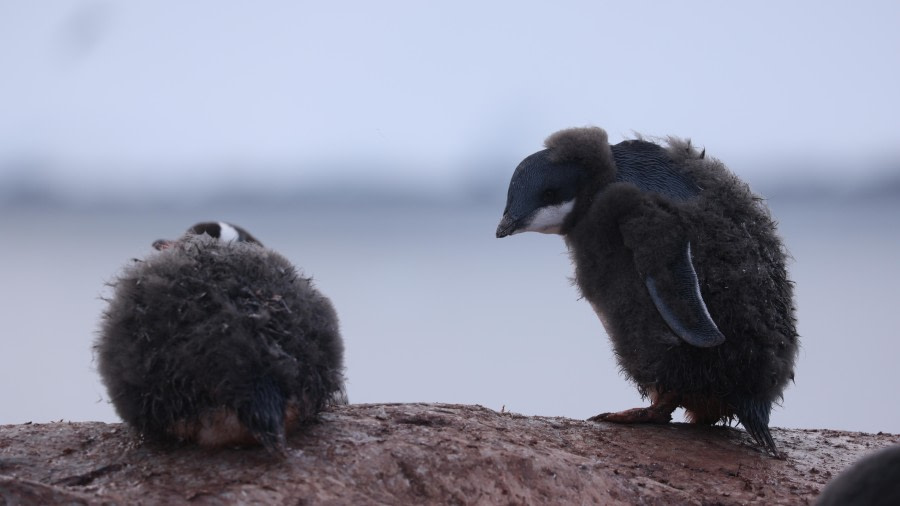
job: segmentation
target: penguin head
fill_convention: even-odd
[[[560,233],[563,223],[573,208],[584,170],[579,165],[569,162],[554,162],[551,149],[545,149],[529,156],[522,161],[514,171],[509,187],[506,207],[496,233],[498,238],[526,231],[532,231],[544,233]]]
[[[259,245],[263,245],[245,229],[236,225],[224,222],[201,222],[190,227],[181,239],[177,240],[160,239],[153,242],[152,246],[158,250],[162,250],[170,248],[180,240],[204,234],[217,239],[223,242],[247,242]]]
[[[506,208],[496,233],[498,238],[526,231],[557,234],[564,234],[564,224],[576,208],[579,196],[592,193],[601,182],[612,177],[615,167],[605,131],[595,127],[562,130],[551,135],[545,142],[546,149],[537,152],[524,159],[515,170],[509,186]]]

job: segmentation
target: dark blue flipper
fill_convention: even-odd
[[[699,282],[691,260],[690,242],[670,265],[671,275],[674,286],[662,291],[654,278],[649,274],[643,279],[657,310],[672,331],[688,344],[698,347],[705,348],[720,345],[725,341],[725,337],[719,330],[709,313],[700,291]],[[677,297],[683,303],[667,300],[668,297]]]
[[[658,145],[646,141],[632,140],[611,146],[616,166],[616,181],[631,183],[643,191],[660,194],[677,201],[685,201],[695,197],[700,194],[701,190],[689,177],[681,172],[673,163],[666,149]]]

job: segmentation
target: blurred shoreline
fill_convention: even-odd
[[[402,182],[360,178],[351,180],[318,181],[306,183],[272,181],[271,186],[263,188],[261,184],[245,185],[220,181],[215,185],[182,187],[177,189],[136,191],[123,189],[88,192],[57,188],[30,177],[0,179],[0,210],[32,209],[86,211],[167,209],[187,211],[206,208],[238,209],[243,208],[275,210],[308,207],[344,207],[349,205],[368,208],[450,208],[461,206],[495,208],[504,204],[509,174],[472,178],[451,185],[415,185]],[[810,177],[801,181],[795,176],[789,179],[762,178],[751,186],[754,192],[773,202],[823,202],[846,203],[880,201],[900,201],[900,167],[896,170],[869,174],[866,178],[849,181]]]

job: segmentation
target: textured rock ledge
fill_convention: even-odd
[[[778,461],[758,451],[744,431],[725,427],[696,427],[684,424],[628,426],[500,413],[478,406],[434,404],[346,405],[323,414],[321,422],[306,427],[290,438],[288,459],[275,460],[258,448],[205,450],[197,447],[143,443],[122,425],[87,422],[0,426],[0,503],[137,504],[185,503],[206,504],[245,503],[286,504],[532,504],[549,503],[610,504],[804,504],[812,501],[826,482],[865,453],[900,441],[900,436],[820,430],[773,429],[773,436],[788,458]]]

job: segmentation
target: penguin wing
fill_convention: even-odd
[[[632,140],[611,146],[616,166],[616,182],[627,182],[633,184],[641,190],[665,196],[676,201],[685,201],[697,196],[701,190],[689,177],[680,171],[672,161],[666,150],[660,146],[646,141]]]
[[[690,242],[686,242],[685,246],[675,254],[673,259],[668,266],[668,272],[655,276],[650,273],[644,275],[644,283],[658,312],[672,331],[688,344],[698,347],[707,348],[722,344],[726,337],[721,333],[713,320],[701,295],[699,283],[691,258]]]
[[[645,188],[633,181],[623,180],[604,189],[600,202],[604,202],[605,207],[597,207],[612,215],[611,219],[616,221],[625,247],[631,254],[638,275],[643,281],[657,312],[676,335],[690,345],[705,348],[722,344],[726,340],[714,322],[702,297],[698,278],[691,259],[691,248],[679,201],[690,197],[681,198],[675,193],[668,195]],[[662,181],[673,181],[668,177],[661,177]]]

